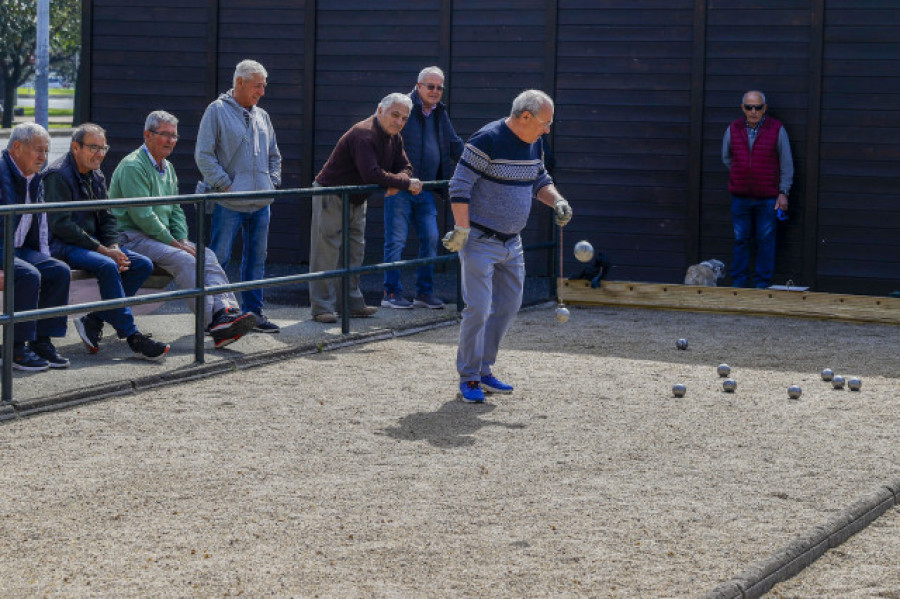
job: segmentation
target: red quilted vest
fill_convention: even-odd
[[[731,123],[730,130],[732,161],[728,189],[732,195],[759,198],[778,197],[780,180],[780,165],[776,147],[782,124],[774,118],[766,117],[760,128],[751,152],[749,144],[745,118],[740,118]]]

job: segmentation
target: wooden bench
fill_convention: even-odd
[[[69,294],[69,305],[98,301],[102,300],[96,278],[87,271],[73,269],[71,273],[71,280]],[[137,293],[138,296],[162,292],[174,278],[166,271],[156,267],[154,271]],[[131,306],[132,312],[136,315],[140,315],[153,313],[161,306],[162,302],[153,303]]]
[[[71,280],[69,294],[69,305],[98,301],[101,301],[98,284],[95,277],[87,271],[72,269],[71,274]],[[139,290],[136,295],[144,295],[162,292],[173,279],[169,273],[157,267]],[[153,313],[161,306],[162,302],[147,303],[130,307],[135,315],[141,315]],[[3,292],[0,290],[0,305],[2,305]],[[73,314],[74,318],[80,314]]]

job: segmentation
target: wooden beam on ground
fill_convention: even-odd
[[[638,307],[693,311],[705,311],[754,315],[768,315],[900,325],[900,298],[834,294],[803,291],[691,286],[675,284],[663,284],[611,281],[603,281],[600,287],[595,289],[585,280],[560,280],[560,296],[565,303],[574,304]]]

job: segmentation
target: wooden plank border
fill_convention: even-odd
[[[720,287],[707,287],[667,284],[610,281],[604,281],[598,289],[591,288],[589,280],[560,280],[560,296],[565,303],[574,304],[638,307],[663,309],[780,316],[900,325],[900,298],[864,296],[781,290]]]

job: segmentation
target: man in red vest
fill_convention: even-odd
[[[793,161],[787,134],[780,121],[766,115],[767,107],[764,93],[760,91],[747,91],[742,98],[743,117],[733,121],[725,132],[722,148],[722,160],[730,172],[728,189],[732,197],[731,208],[735,240],[731,276],[735,287],[751,287],[749,267],[751,246],[755,237],[756,243],[756,264],[752,287],[767,288],[770,284],[774,269],[776,213],[786,214],[788,209],[788,197],[794,174]]]

